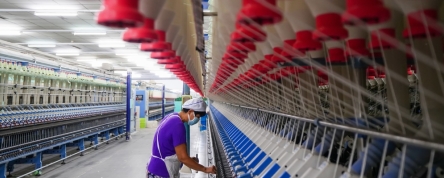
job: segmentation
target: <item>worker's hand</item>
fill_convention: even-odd
[[[195,157],[191,157],[195,162],[199,163],[199,159]]]
[[[206,167],[204,172],[206,173],[215,174],[217,173],[217,170],[215,166],[209,166],[211,167]]]

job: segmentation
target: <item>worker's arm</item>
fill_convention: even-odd
[[[189,156],[187,153],[187,149],[186,144],[181,144],[177,146],[176,145],[175,150],[176,154],[180,162],[181,162],[190,168],[194,170],[200,171],[206,173],[216,173],[216,170],[214,166],[210,167],[205,167],[201,165],[190,157]]]

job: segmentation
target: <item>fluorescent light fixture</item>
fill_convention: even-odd
[[[159,78],[170,78],[172,76],[162,75],[158,75]]]
[[[78,56],[77,61],[94,61],[98,58],[94,57],[90,56],[92,57],[79,57]]]
[[[88,31],[90,32],[86,31],[84,32],[82,31],[77,31],[73,32],[73,35],[104,35],[108,34],[104,31],[99,31],[93,32],[95,31]]]
[[[78,59],[75,61],[82,62],[92,62],[97,60],[95,59]]]
[[[103,43],[105,44],[99,44],[98,46],[101,48],[122,48],[126,46],[124,43],[107,44]]]
[[[0,30],[0,35],[4,36],[8,36],[21,35],[21,31],[17,30]]]
[[[49,48],[56,47],[56,45],[54,44],[28,44],[28,47],[32,47],[43,48]]]
[[[127,75],[127,71],[114,71],[114,73],[119,74],[123,76],[126,76]]]
[[[98,61],[91,61],[93,62],[88,62],[90,63],[92,67],[101,67],[103,63],[104,62]]]
[[[139,56],[140,54],[140,52],[135,52],[137,51],[133,52],[116,52],[115,54],[118,56]]]
[[[172,75],[168,72],[166,71],[161,71],[153,73],[157,76],[167,76],[168,77]]]
[[[57,56],[79,56],[80,54],[79,53],[71,52],[67,53],[69,52],[64,53],[60,52],[61,53],[56,53]]]
[[[132,74],[132,78],[141,78],[141,74]]]
[[[68,12],[58,11],[36,11],[35,10],[34,15],[39,16],[77,16],[77,12],[75,11]]]

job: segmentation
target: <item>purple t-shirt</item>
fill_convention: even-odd
[[[176,154],[175,151],[175,147],[182,144],[186,143],[186,131],[183,123],[177,113],[172,113],[174,114],[167,115],[159,125],[154,136],[152,150],[152,155],[159,157],[161,157],[157,146],[157,135],[159,134],[158,141],[159,139],[159,147],[161,152],[162,158]],[[160,159],[156,158],[152,156],[149,163],[148,168],[149,172],[158,176],[165,177],[169,177],[169,175],[164,162]]]

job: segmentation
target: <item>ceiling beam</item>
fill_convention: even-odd
[[[0,12],[34,12],[36,11],[41,12],[52,11],[50,12],[58,11],[56,12],[70,11],[83,12],[87,13],[92,12],[99,12],[102,10],[98,9],[85,10],[67,9],[0,9]]]
[[[101,29],[83,30],[69,30],[51,29],[32,29],[28,30],[19,30],[23,33],[30,32],[67,32],[65,33],[74,32],[113,32],[118,33],[126,31],[124,30],[113,30]],[[75,35],[78,36],[101,36],[99,35]]]

